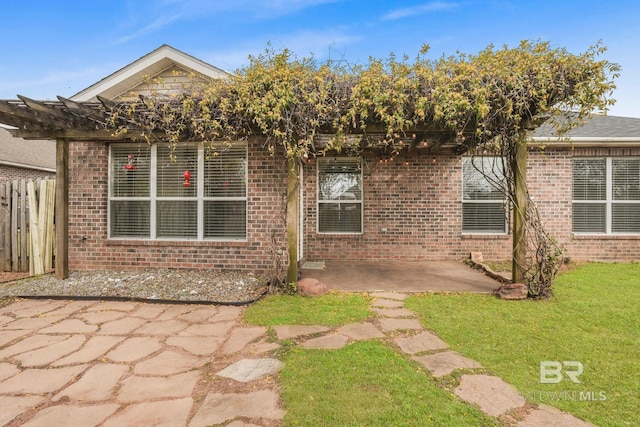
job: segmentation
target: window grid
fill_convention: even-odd
[[[362,169],[358,158],[341,158],[327,159],[317,159],[317,233],[322,234],[363,234],[363,206],[362,183]]]
[[[224,146],[213,159],[205,159],[203,146],[183,146],[177,154],[177,164],[169,164],[169,150],[155,145],[142,149],[131,144],[113,144],[110,148],[109,164],[110,178],[110,201],[108,206],[109,238],[165,240],[199,240],[246,241],[247,219],[247,145]],[[234,194],[230,196],[217,195],[215,190],[210,190],[211,196],[205,197],[206,187],[205,164],[209,161],[218,161],[220,169],[224,171],[227,165],[231,163],[235,179]],[[148,195],[141,197],[118,196],[113,194],[120,188],[118,184],[127,174],[147,182]],[[135,169],[124,168],[129,152],[136,152],[133,161]],[[190,186],[184,185],[184,169],[191,172]],[[137,156],[146,152],[144,167]],[[134,206],[129,209],[139,216],[128,214],[126,204]],[[167,181],[158,182],[170,171]],[[136,229],[138,223],[142,224],[144,232]],[[206,228],[206,224],[214,222],[214,226]],[[144,217],[140,220],[140,212],[144,212]],[[210,207],[218,203],[216,210]],[[124,210],[118,203],[126,205]]]
[[[573,160],[573,208],[572,231],[577,234],[640,234],[640,158],[624,158],[608,157],[606,158],[578,158]],[[584,190],[589,188],[593,191]]]
[[[508,228],[505,198],[501,191],[495,187],[490,180],[483,176],[482,171],[487,171],[495,176],[491,179],[498,183],[504,180],[502,168],[502,159],[497,157],[464,157],[463,162],[462,232],[470,234],[506,234]]]

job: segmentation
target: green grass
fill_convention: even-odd
[[[365,341],[352,344],[339,350],[308,350],[293,348],[284,358],[285,364],[280,377],[283,401],[287,410],[283,425],[294,426],[426,426],[432,425],[455,426],[472,426],[495,425],[495,421],[474,408],[461,402],[439,387],[414,364],[410,362],[380,341]]]
[[[247,308],[243,319],[248,323],[267,326],[282,325],[315,325],[336,326],[364,321],[372,314],[369,310],[369,298],[363,295],[351,294],[328,294],[318,297],[306,297],[295,295],[276,295],[267,297]]]
[[[433,294],[410,297],[406,307],[417,312],[426,328],[435,332],[455,350],[478,361],[490,371],[517,387],[533,403],[543,403],[555,406],[598,425],[640,425],[640,408],[640,264],[586,264],[559,276],[554,287],[555,297],[548,301],[503,301],[487,295],[457,294]],[[540,384],[540,361],[579,361],[584,367],[580,385],[567,380],[557,384]],[[580,393],[593,392],[599,399],[602,391],[606,400],[580,400]]]

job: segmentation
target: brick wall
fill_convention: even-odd
[[[283,253],[285,247],[283,217],[280,211],[274,212],[273,206],[281,206],[286,182],[286,169],[279,163],[258,147],[258,143],[253,141],[249,144],[248,157],[248,237],[246,242],[185,241],[181,242],[129,240],[108,240],[107,219],[108,191],[108,144],[74,142],[70,143],[69,222],[69,264],[71,270],[111,269],[139,269],[153,267],[180,268],[202,268],[220,270],[248,269],[262,273],[270,272],[273,264],[273,253]]]
[[[461,228],[462,206],[462,169],[460,157],[416,155],[410,158],[408,167],[404,159],[383,163],[374,158],[369,159],[363,169],[364,233],[352,235],[320,234],[316,233],[316,183],[317,173],[315,161],[305,165],[304,201],[305,227],[305,258],[311,260],[352,259],[357,260],[374,260],[393,259],[413,261],[424,260],[462,259],[468,257],[471,251],[481,251],[486,259],[507,259],[511,257],[512,235],[463,234]],[[567,256],[583,260],[627,260],[640,259],[640,236],[574,236],[572,232],[572,156],[613,156],[640,155],[640,149],[567,149],[530,150],[528,161],[528,183],[530,194],[538,205],[546,228],[567,250]]]
[[[364,233],[352,235],[320,234],[316,233],[317,173],[315,161],[304,165],[304,253],[307,260],[349,259],[354,260],[459,260],[467,257],[471,251],[481,251],[487,259],[510,259],[512,235],[463,235],[461,231],[462,202],[462,168],[460,156],[433,156],[421,154],[381,164],[377,158],[369,157],[363,167],[363,193]],[[250,141],[248,153],[248,238],[246,242],[212,242],[124,241],[107,239],[108,145],[102,143],[70,143],[70,222],[69,229],[70,269],[134,269],[150,267],[234,269],[246,269],[266,273],[273,267],[273,253],[284,255],[286,244],[282,206],[286,187],[286,170],[284,161],[271,158],[257,141]],[[538,203],[545,225],[553,237],[567,248],[567,255],[575,259],[602,260],[623,260],[640,259],[640,236],[574,236],[571,231],[572,156],[609,156],[640,155],[640,149],[577,149],[548,149],[543,153],[532,149],[529,154],[528,179],[530,194]]]
[[[0,183],[17,180],[34,180],[46,178],[55,178],[55,171],[49,172],[39,170],[16,167],[4,165],[0,165]]]

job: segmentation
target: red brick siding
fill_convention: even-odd
[[[356,235],[317,234],[316,229],[316,167],[314,162],[305,165],[304,201],[305,227],[305,258],[311,260],[350,259],[357,260],[382,260],[386,259],[421,260],[464,259],[473,251],[481,251],[486,259],[507,259],[511,257],[512,235],[463,234],[461,228],[461,197],[462,181],[460,156],[435,156],[421,156],[410,157],[410,165],[406,167],[404,159],[383,163],[371,158],[363,168],[364,233]],[[530,150],[528,160],[528,183],[530,194],[538,205],[545,228],[566,248],[568,257],[584,260],[640,260],[640,236],[574,236],[572,232],[572,156],[617,156],[640,155],[640,149],[567,149]]]
[[[274,211],[273,206],[281,206],[286,182],[286,168],[260,149],[257,142],[250,142],[248,153],[248,225],[246,242],[198,242],[188,241],[176,242],[162,241],[108,240],[107,219],[108,191],[108,144],[72,142],[70,146],[69,261],[70,269],[82,270],[101,269],[140,269],[150,267],[185,268],[202,268],[220,270],[237,270],[246,269],[258,272],[269,272],[273,264],[273,252],[283,253],[285,247],[283,218],[281,212]],[[273,245],[271,235],[276,237]]]
[[[27,180],[34,180],[46,178],[55,178],[55,171],[49,172],[39,170],[24,168],[17,167],[5,165],[0,165],[0,183],[17,180],[19,181],[24,179]]]

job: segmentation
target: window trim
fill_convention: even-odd
[[[322,235],[360,235],[364,234],[364,184],[361,159],[357,157],[339,157],[335,158],[317,158],[316,169],[316,233]],[[362,188],[360,190],[360,199],[347,201],[351,204],[360,203],[360,231],[356,232],[352,231],[320,231],[320,204],[338,204],[345,203],[345,201],[335,200],[320,200],[320,163],[325,162],[330,162],[334,161],[347,163],[351,162],[358,165],[360,173],[360,184]]]
[[[234,142],[233,147],[244,147],[244,166],[245,188],[245,196],[226,197],[204,196],[204,178],[205,147],[203,143],[188,144],[192,146],[197,146],[197,187],[196,196],[182,197],[161,197],[157,195],[157,185],[158,145],[154,144],[149,147],[150,151],[149,156],[150,160],[149,185],[150,196],[141,197],[113,197],[111,192],[112,180],[112,148],[117,147],[131,147],[137,149],[141,145],[134,143],[115,143],[109,144],[108,160],[107,219],[107,239],[115,241],[156,241],[179,242],[248,242],[248,209],[249,205],[248,200],[248,144],[240,142]],[[245,234],[243,238],[212,237],[204,237],[204,207],[206,201],[245,201]],[[157,237],[157,203],[164,201],[182,201],[197,201],[197,230],[196,237]],[[112,222],[111,202],[119,200],[142,201],[149,201],[149,224],[150,228],[149,237],[121,236],[113,237],[112,233],[111,220]]]
[[[636,200],[614,200],[613,195],[613,164],[614,160],[619,159],[625,160],[630,159],[635,159],[640,160],[640,156],[581,156],[572,158],[572,230],[571,228],[572,235],[579,236],[639,236],[640,232],[613,232],[613,205],[618,204],[636,204],[640,205],[640,199]],[[575,160],[605,160],[605,200],[574,200],[573,193],[574,180],[573,167]],[[597,204],[605,206],[605,232],[600,232],[592,231],[582,232],[573,230],[573,216],[575,204]]]
[[[500,156],[465,156],[461,158],[461,205],[461,224],[460,222],[461,234],[464,236],[476,235],[485,236],[505,236],[509,234],[510,226],[510,216],[506,198],[503,196],[500,200],[496,199],[486,200],[465,200],[465,187],[464,164],[465,161],[473,162],[473,159],[496,159]],[[502,206],[502,209],[504,213],[504,226],[502,231],[478,231],[476,230],[468,231],[464,229],[464,206],[467,205],[492,204],[497,204],[499,201]]]

